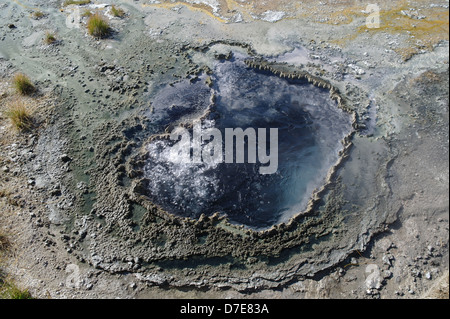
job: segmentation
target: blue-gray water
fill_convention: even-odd
[[[153,201],[174,214],[197,218],[202,214],[211,215],[217,212],[228,215],[230,221],[258,229],[262,229],[287,220],[305,208],[314,189],[323,183],[329,169],[337,161],[342,139],[351,131],[350,115],[337,108],[336,103],[329,98],[329,92],[307,84],[294,84],[278,77],[260,73],[246,67],[241,59],[218,63],[214,70],[214,85],[211,89],[206,86],[203,79],[192,84],[188,81],[161,90],[153,100],[153,113],[149,115],[154,123],[163,124],[185,119],[191,114],[199,114],[207,108],[210,102],[209,96],[214,91],[217,97],[211,115],[203,122],[204,128],[211,127],[219,129],[224,139],[226,128],[255,128],[267,128],[267,138],[270,128],[278,128],[278,169],[275,174],[265,175],[259,174],[260,163],[252,164],[205,164],[173,163],[173,154],[168,151],[175,142],[167,140],[153,142],[148,145],[149,159],[145,168],[145,174],[149,181],[148,192]]]

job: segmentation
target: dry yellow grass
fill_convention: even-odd
[[[114,17],[118,17],[121,18],[125,16],[125,14],[124,10],[113,5],[111,7],[111,13]]]
[[[63,6],[74,5],[86,5],[91,3],[91,1],[89,0],[68,0],[63,3]]]
[[[33,121],[30,109],[22,99],[15,99],[9,103],[4,113],[11,123],[14,128],[19,131],[27,131],[31,129],[33,125]]]
[[[32,299],[31,295],[27,289],[23,289],[17,286],[13,280],[4,272],[2,268],[0,268],[0,299]],[[9,237],[0,232],[0,262],[3,262],[2,257],[7,252],[10,247],[10,243],[8,238]]]
[[[424,299],[449,299],[449,273],[448,271],[438,280],[437,280],[435,284],[420,298]]]
[[[44,39],[44,42],[48,45],[50,45],[56,42],[57,40],[55,34],[51,32],[46,32]]]
[[[34,92],[35,92],[35,87],[29,78],[29,77],[22,73],[17,73],[13,76],[12,81],[12,83],[14,87],[18,93],[24,95],[28,95]]]
[[[98,13],[95,13],[89,17],[87,24],[88,32],[91,35],[98,38],[102,38],[106,37],[109,33],[110,31],[110,27],[107,21],[103,16]]]

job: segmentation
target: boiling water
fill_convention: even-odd
[[[210,89],[204,82],[204,77],[194,84],[188,81],[161,90],[153,100],[153,113],[149,116],[154,123],[167,124],[178,120],[189,122],[188,115],[200,114],[210,107],[212,111],[202,123],[203,129],[212,128],[219,129],[224,137],[225,128],[253,128],[257,133],[259,128],[267,128],[267,141],[269,141],[269,128],[278,128],[278,164],[276,173],[264,175],[260,173],[261,163],[201,163],[179,162],[171,148],[180,141],[162,140],[151,142],[147,147],[150,156],[145,167],[145,174],[148,179],[148,194],[154,202],[171,213],[182,216],[197,218],[202,214],[211,215],[217,212],[228,216],[230,221],[258,229],[263,229],[287,220],[305,208],[314,189],[323,184],[328,171],[338,159],[338,153],[342,148],[342,140],[351,130],[350,116],[338,108],[335,102],[330,99],[328,91],[307,84],[291,83],[284,79],[247,68],[240,58],[216,64],[213,75],[214,85]],[[217,98],[211,107],[210,97],[214,92]],[[184,140],[188,147],[192,141]]]

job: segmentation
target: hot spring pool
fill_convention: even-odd
[[[305,209],[314,189],[323,184],[329,170],[338,160],[344,137],[350,133],[352,128],[350,115],[337,107],[337,103],[330,98],[329,91],[312,85],[288,80],[248,68],[241,57],[236,57],[231,60],[218,62],[213,71],[211,87],[206,84],[206,75],[191,83],[187,80],[172,86],[163,87],[152,100],[152,112],[148,114],[153,125],[163,127],[175,122],[184,123],[187,131],[194,137],[193,119],[205,114],[200,123],[203,130],[213,129],[220,133],[224,143],[226,129],[253,129],[257,134],[259,129],[266,129],[267,155],[272,155],[272,165],[277,160],[275,173],[261,175],[261,167],[268,167],[269,163],[249,160],[249,140],[245,138],[245,163],[237,163],[236,156],[231,164],[224,161],[209,162],[181,161],[173,152],[173,147],[185,142],[192,146],[194,140],[179,141],[166,138],[154,140],[147,145],[148,157],[144,170],[147,183],[148,195],[154,203],[173,214],[185,217],[197,218],[202,214],[211,215],[217,212],[227,216],[231,222],[257,229],[263,229],[285,221]],[[270,129],[277,129],[277,154],[270,154],[270,144],[276,141],[270,139]],[[208,147],[208,141],[203,141],[202,148]],[[223,158],[227,151],[223,142]],[[257,135],[256,143],[262,142]],[[190,155],[194,158],[193,146]]]

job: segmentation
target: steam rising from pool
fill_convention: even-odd
[[[148,196],[168,212],[181,216],[197,218],[202,214],[211,215],[217,212],[228,216],[229,221],[257,229],[263,229],[286,220],[305,209],[313,190],[323,184],[329,169],[338,161],[338,153],[343,147],[341,142],[352,130],[350,115],[337,108],[336,102],[330,99],[329,92],[309,84],[292,83],[278,77],[260,73],[247,67],[241,58],[218,63],[213,71],[213,87],[206,86],[204,77],[194,83],[187,81],[162,89],[153,100],[153,111],[149,116],[155,125],[165,125],[178,121],[192,124],[192,118],[209,109],[211,113],[202,121],[203,129],[216,128],[224,134],[225,128],[267,128],[278,128],[278,171],[273,175],[260,175],[260,163],[201,163],[197,164],[175,161],[170,147],[181,142],[164,139],[150,142],[147,147],[149,157],[144,170],[148,183]],[[212,106],[211,94],[217,96]]]

